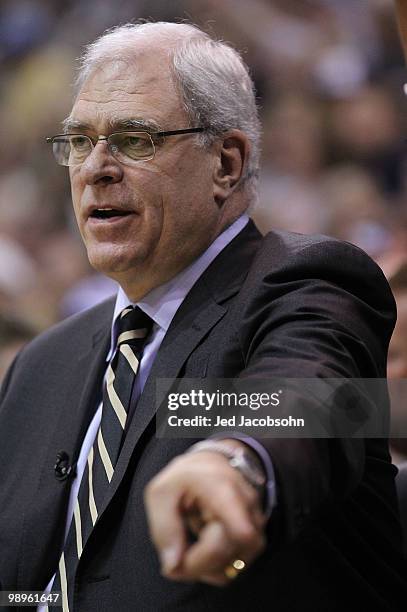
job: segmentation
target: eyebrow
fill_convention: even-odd
[[[109,130],[116,131],[139,129],[145,130],[149,132],[155,132],[160,131],[160,127],[154,120],[138,119],[126,119],[111,117],[108,122]],[[90,125],[84,122],[67,117],[62,123],[64,133],[75,131],[77,132],[86,131],[94,131],[94,128]]]
[[[153,120],[137,119],[121,119],[117,120],[112,118],[109,122],[109,127],[114,130],[127,129],[137,129],[141,128],[151,132],[155,131],[159,131],[159,127],[157,123]]]
[[[69,117],[62,122],[62,125],[64,133],[75,130],[76,131],[81,131],[92,130],[91,126],[83,122],[74,120]]]

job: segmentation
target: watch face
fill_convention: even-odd
[[[263,471],[256,461],[250,454],[243,451],[243,452],[240,458],[240,466],[242,471],[251,482],[256,486],[260,487],[265,485],[266,481],[265,475]]]

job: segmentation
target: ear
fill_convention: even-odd
[[[213,175],[214,199],[220,207],[238,186],[246,166],[250,150],[250,143],[246,135],[241,130],[229,130],[218,144],[216,162]]]

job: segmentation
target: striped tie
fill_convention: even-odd
[[[120,314],[117,345],[115,354],[107,370],[104,391],[101,423],[93,445],[89,453],[86,468],[83,475],[74,509],[74,515],[59,564],[59,571],[54,582],[53,591],[62,590],[62,598],[63,612],[73,612],[72,602],[74,577],[78,561],[81,556],[84,545],[98,518],[98,510],[103,502],[113,475],[123,441],[133,388],[143,348],[153,323],[150,317],[138,307],[129,306]]]

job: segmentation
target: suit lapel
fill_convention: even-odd
[[[31,524],[24,523],[23,546],[24,552],[21,565],[21,584],[23,588],[45,586],[58,563],[59,547],[56,543],[62,543],[65,526],[65,520],[71,484],[72,480],[58,481],[55,476],[54,467],[57,453],[62,450],[68,454],[71,462],[77,459],[87,429],[100,397],[101,383],[105,368],[105,361],[111,336],[106,330],[106,322],[111,319],[114,301],[106,306],[106,317],[99,321],[100,329],[92,336],[92,340],[82,352],[75,363],[69,364],[70,372],[70,380],[75,381],[75,385],[59,402],[59,413],[55,420],[49,424],[48,444],[46,459],[43,465],[37,490],[34,497],[35,503],[28,516]],[[32,585],[32,568],[37,568],[36,584]],[[50,532],[48,525],[56,526],[54,531]],[[86,371],[88,375],[84,378]]]
[[[110,502],[122,480],[134,450],[142,435],[148,426],[171,383],[168,382],[167,389],[160,384],[160,397],[157,396],[156,379],[173,379],[177,377],[181,369],[196,347],[227,312],[229,301],[239,290],[249,269],[261,240],[261,235],[250,220],[246,227],[216,258],[193,287],[177,312],[162,343],[139,401],[118,461],[107,496],[99,512],[100,517]]]

